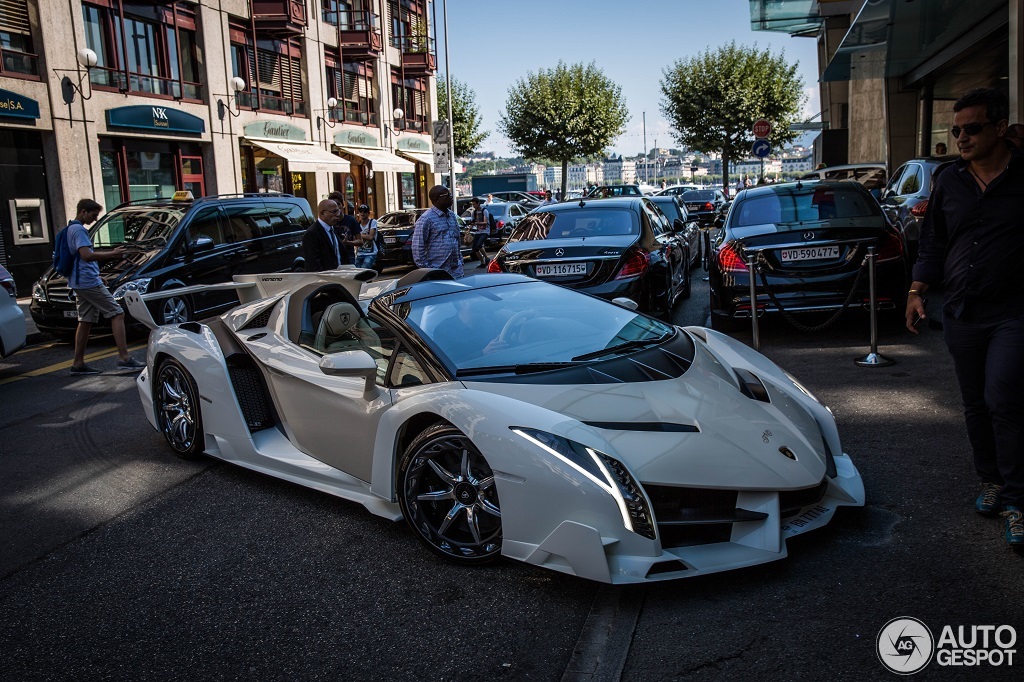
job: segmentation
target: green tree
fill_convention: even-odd
[[[573,161],[600,155],[623,130],[629,115],[619,86],[608,79],[593,63],[567,65],[560,61],[555,68],[529,73],[510,88],[505,108],[497,126],[510,140],[514,150],[533,160],[548,159],[562,163],[562,196],[566,193],[568,164]]]
[[[789,124],[796,121],[803,101],[802,83],[796,75],[797,64],[787,65],[783,54],[777,55],[752,47],[738,46],[733,42],[713,52],[709,50],[695,57],[677,61],[663,72],[661,110],[673,127],[673,137],[683,146],[702,153],[721,152],[723,165],[722,186],[728,188],[728,162],[748,156],[754,140],[752,126],[759,119],[766,119],[773,125],[769,141],[775,150],[796,138],[797,133],[789,130]]]
[[[452,116],[453,120],[452,131],[454,139],[454,153],[456,157],[461,157],[474,153],[489,134],[487,131],[480,131],[481,121],[474,91],[465,84],[451,77],[452,94]],[[439,76],[437,80],[438,120],[448,120],[447,87],[443,76]]]

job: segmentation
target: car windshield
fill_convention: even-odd
[[[165,246],[172,236],[176,227],[189,208],[185,205],[160,207],[148,206],[139,206],[119,208],[108,213],[95,225],[89,230],[90,238],[96,248],[123,244],[128,245]]]
[[[749,197],[734,205],[730,213],[731,228],[771,224],[775,226],[774,230],[780,232],[800,229],[804,223],[829,221],[833,224],[847,224],[851,226],[877,225],[881,210],[870,195],[851,184],[849,189],[833,186],[804,187],[800,189],[782,188]]]
[[[682,198],[686,202],[694,201],[708,201],[713,202],[715,199],[715,192],[707,190],[693,190],[683,193]]]
[[[508,240],[510,242],[620,235],[638,235],[638,227],[634,221],[634,214],[626,208],[605,209],[590,207],[555,212],[543,211],[530,214],[519,223]]]
[[[568,365],[660,343],[674,335],[674,328],[667,324],[603,300],[542,282],[530,282],[466,291],[399,304],[397,312],[446,359],[453,370],[462,375],[486,373],[478,370],[487,367],[495,371],[520,373],[539,367]]]
[[[386,227],[405,227],[414,226],[419,214],[412,212],[396,212],[386,214],[378,221],[381,226]]]

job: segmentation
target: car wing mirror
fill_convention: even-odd
[[[352,350],[328,354],[322,357],[319,363],[320,370],[326,375],[331,376],[364,378],[364,395],[365,400],[373,400],[380,393],[376,384],[377,364],[370,354],[364,350]]]
[[[677,217],[676,219],[674,219],[672,224],[672,228],[674,232],[678,232],[685,231],[687,223]]]
[[[212,250],[215,246],[213,239],[209,237],[201,236],[192,241],[189,246],[189,251],[192,253],[199,253]]]

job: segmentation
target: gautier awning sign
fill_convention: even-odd
[[[6,90],[0,88],[0,117],[27,118],[37,119],[41,117],[38,102],[22,95]]]
[[[132,128],[158,132],[167,132],[201,134],[205,132],[205,123],[203,119],[171,107],[152,105],[140,105],[115,108],[106,111],[107,124],[111,127]]]

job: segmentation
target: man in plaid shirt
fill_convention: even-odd
[[[461,231],[455,214],[450,210],[453,204],[453,198],[448,188],[438,185],[430,190],[428,196],[433,206],[425,212],[416,222],[412,238],[412,253],[415,264],[421,268],[432,268],[445,270],[457,279],[464,277],[463,260],[461,252]]]

